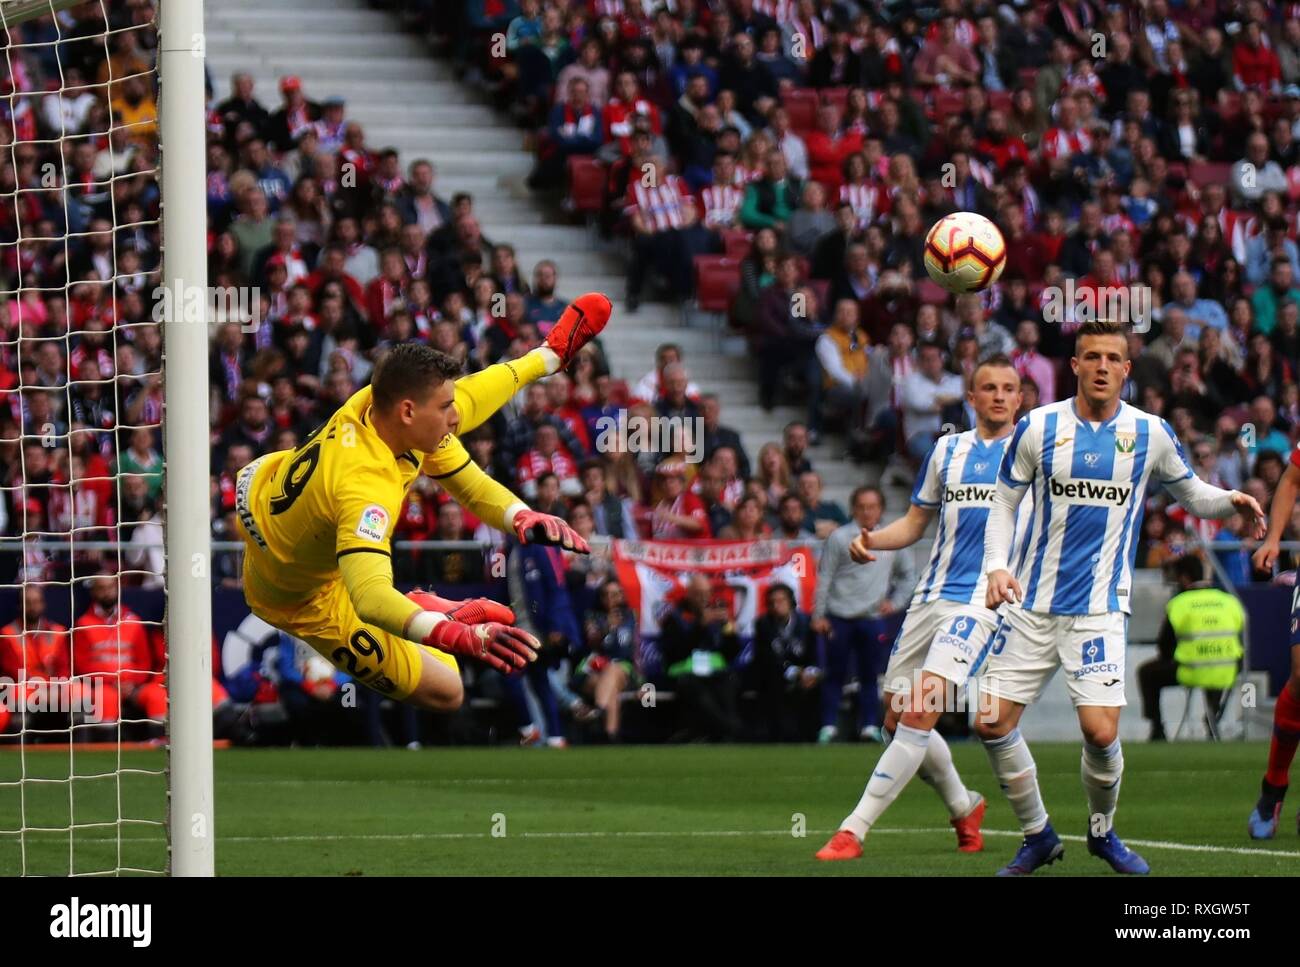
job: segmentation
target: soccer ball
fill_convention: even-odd
[[[1006,247],[1002,234],[989,219],[971,212],[958,212],[941,218],[930,230],[925,239],[924,262],[929,275],[938,284],[948,291],[958,295],[982,291],[998,279],[1006,265]]]

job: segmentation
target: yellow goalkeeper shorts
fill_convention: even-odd
[[[445,652],[401,638],[360,619],[341,579],[328,582],[312,595],[291,605],[271,604],[284,596],[262,572],[261,550],[246,543],[243,567],[244,594],[251,611],[276,628],[304,641],[341,671],[382,694],[404,701],[416,690],[420,681],[423,651],[459,673],[456,659]]]

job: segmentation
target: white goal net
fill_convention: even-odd
[[[164,560],[164,327],[152,312],[163,269],[159,116],[159,32],[153,0],[98,0],[73,6],[59,0],[0,0],[0,38],[5,42],[0,111],[0,875],[93,875],[168,872],[168,681]]]

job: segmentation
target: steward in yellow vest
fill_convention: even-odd
[[[1244,622],[1244,610],[1236,597],[1224,591],[1208,587],[1193,587],[1175,596],[1167,605],[1167,618],[1174,632],[1176,643],[1173,659],[1177,665],[1177,683],[1187,687],[1223,690],[1231,686],[1236,677],[1238,664],[1243,654],[1241,638]]]
[[[1180,686],[1204,689],[1209,716],[1217,722],[1224,691],[1234,683],[1243,653],[1244,609],[1232,594],[1209,587],[1203,580],[1204,567],[1199,557],[1188,554],[1175,560],[1170,567],[1181,591],[1168,602],[1166,617],[1158,636],[1159,655],[1140,666],[1137,671],[1142,699],[1143,717],[1151,721],[1151,741],[1164,741],[1165,735],[1160,716],[1159,698],[1162,688]]]

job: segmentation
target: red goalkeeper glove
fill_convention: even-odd
[[[532,636],[520,629],[494,622],[470,625],[448,619],[439,623],[424,639],[422,643],[450,654],[468,656],[482,661],[504,674],[508,674],[536,660],[536,652],[541,646]]]
[[[421,643],[449,653],[478,658],[505,675],[535,660],[540,643],[527,632],[510,626],[515,619],[513,611],[504,605],[489,599],[472,599],[458,602],[445,599],[428,592],[416,590],[406,596],[426,610],[447,615],[448,619],[437,624]]]
[[[579,553],[590,554],[590,549],[586,541],[564,521],[560,518],[525,509],[516,513],[513,522],[513,528],[521,543],[531,544],[557,545]]]
[[[442,598],[432,593],[418,589],[408,592],[406,596],[425,610],[442,613],[454,621],[469,625],[494,622],[510,625],[515,623],[515,615],[510,608],[493,600],[480,598],[457,601]]]

